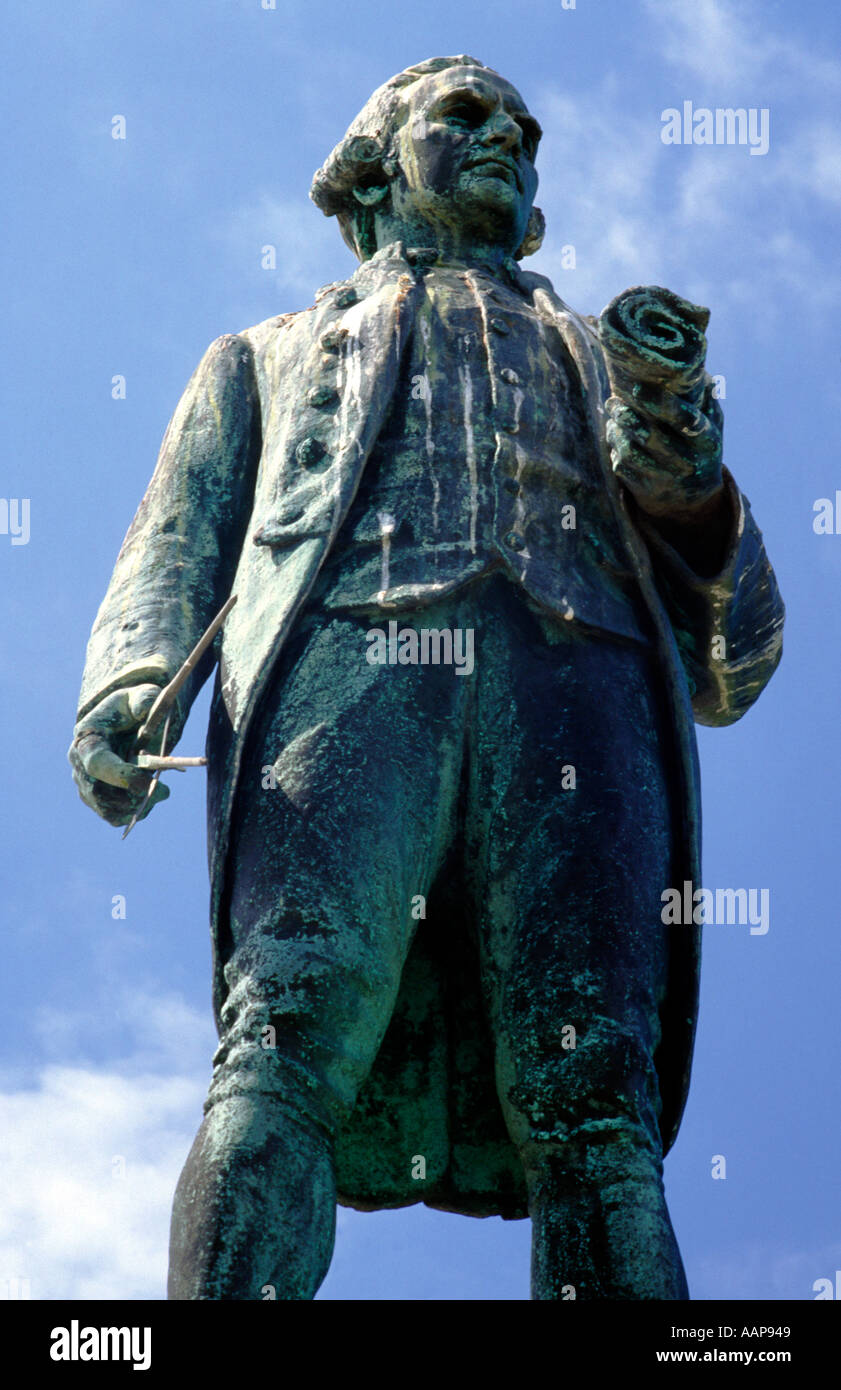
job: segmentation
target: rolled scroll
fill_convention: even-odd
[[[630,288],[614,299],[603,311],[598,322],[599,337],[604,350],[612,392],[619,397],[631,398],[634,385],[638,383],[655,385],[675,393],[696,406],[700,406],[709,378],[705,369],[707,342],[704,335],[711,311],[687,301],[665,288],[654,285]]]

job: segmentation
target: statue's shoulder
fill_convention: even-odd
[[[246,342],[257,357],[276,347],[278,338],[283,337],[292,328],[311,314],[314,306],[310,306],[301,310],[275,315],[255,325],[239,330],[238,337]]]
[[[226,339],[232,343],[244,344],[249,348],[258,367],[268,364],[268,359],[275,358],[275,365],[282,362],[287,351],[293,353],[302,348],[302,339],[313,338],[324,332],[326,323],[359,297],[355,285],[355,276],[323,285],[315,290],[313,303],[301,309],[272,316],[256,324],[242,329],[235,335],[226,335]]]
[[[521,285],[533,294],[535,290],[541,290],[547,293],[552,297],[558,299],[552,283],[548,277],[532,271],[525,271],[517,266],[517,277]]]
[[[536,291],[547,298],[556,312],[571,316],[576,322],[595,343],[599,344],[598,329],[598,316],[581,314],[565,302],[557,292],[549,278],[538,273],[519,270],[520,282],[533,298]]]

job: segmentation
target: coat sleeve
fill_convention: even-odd
[[[697,575],[639,508],[627,508],[633,530],[643,538],[656,585],[672,629],[688,683],[695,720],[702,725],[719,726],[735,723],[754,704],[781,661],[784,607],[760,531],[752,515],[749,503],[728,470],[723,468],[723,480],[730,504],[731,522],[729,543],[719,572],[712,577]],[[592,316],[581,321],[588,336],[596,380],[592,388],[605,402],[612,391],[598,334],[598,320]]]
[[[261,440],[259,401],[252,349],[244,337],[225,335],[212,343],[192,377],[166,430],[155,471],[124,541],[88,644],[77,718],[82,717],[112,690],[139,683],[167,684],[228,597],[252,507]],[[212,647],[179,693],[175,734],[179,735],[192,702],[217,659]]]
[[[688,680],[696,722],[717,727],[737,721],[754,704],[781,660],[784,607],[760,531],[752,515],[749,503],[725,468],[724,481],[730,501],[732,521],[730,541],[722,567],[712,578],[696,575],[674,548],[659,534],[655,526],[638,516],[635,524],[646,540],[658,588],[666,608]]]

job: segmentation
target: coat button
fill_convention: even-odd
[[[296,460],[303,468],[314,468],[325,458],[326,449],[321,441],[313,437],[307,437],[298,444],[295,453]]]
[[[347,330],[343,329],[331,330],[323,334],[320,340],[320,345],[325,352],[332,353],[338,353],[340,349],[342,341],[347,337]]]
[[[500,422],[500,428],[507,433],[517,433],[519,429],[518,421],[513,417],[505,417]]]
[[[504,543],[512,550],[519,552],[525,549],[525,541],[517,532],[511,531],[504,537]]]
[[[510,331],[509,324],[502,318],[495,316],[489,320],[490,326],[495,332],[501,335],[507,335]]]
[[[358,299],[357,291],[353,287],[348,286],[336,295],[334,302],[337,307],[341,309],[346,309],[357,303]]]
[[[521,489],[519,484],[515,478],[511,477],[506,477],[503,481],[502,485],[505,491],[513,496],[519,495]]]
[[[306,399],[309,404],[315,407],[322,408],[333,404],[338,401],[338,393],[333,387],[327,386],[318,386],[312,388],[308,391]]]
[[[500,372],[501,379],[508,384],[515,386],[519,384],[520,380],[518,373],[513,369],[509,367],[503,367]]]

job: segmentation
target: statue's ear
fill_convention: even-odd
[[[541,246],[545,232],[545,219],[541,210],[534,206],[530,213],[526,231],[522,242],[515,254],[515,259],[519,260],[528,255],[534,254]]]
[[[388,185],[377,185],[368,187],[354,187],[352,191],[354,199],[365,207],[374,207],[381,203],[386,197],[388,193]]]
[[[387,182],[383,183],[378,182],[365,185],[354,185],[352,192],[356,201],[366,208],[378,207],[387,197],[389,192],[389,186],[398,169],[397,161],[390,153],[380,160],[380,172]]]

